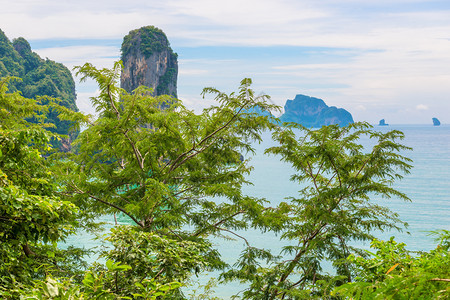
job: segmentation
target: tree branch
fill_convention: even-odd
[[[124,209],[119,206],[101,199],[93,195],[89,194],[87,194],[89,197],[104,204],[114,208],[122,212],[132,219],[136,224],[142,227],[144,227],[144,225],[134,217],[131,215]]]
[[[87,192],[82,191],[80,188],[78,188],[72,181],[72,183],[70,186],[75,190],[74,193],[81,194],[85,194],[89,196],[91,198],[97,201],[114,208],[122,212],[129,217],[138,225],[142,227],[144,227],[144,223],[143,225],[141,221],[140,223],[136,218],[129,214],[126,210],[121,207],[117,205],[106,201]]]
[[[22,244],[22,248],[27,257],[34,256],[36,255],[29,247],[28,243],[24,243],[26,244]]]
[[[222,224],[240,214],[246,212],[243,210],[241,210],[233,214],[226,218],[219,221],[214,224],[210,225],[202,230],[199,230],[197,233],[193,234],[191,235],[195,237],[196,237],[200,235],[202,233],[206,231],[207,229],[212,227],[220,229],[218,226],[222,225]]]
[[[123,133],[124,135],[128,140],[132,148],[136,158],[138,162],[138,164],[141,170],[144,171],[144,160],[139,150],[135,144],[132,140],[128,135],[128,131],[124,131]]]
[[[240,235],[239,235],[236,233],[230,230],[224,228],[216,227],[218,229],[222,231],[225,231],[230,233],[242,239],[243,241],[244,239],[244,241],[249,248],[250,246],[250,245],[247,239]]]
[[[130,143],[132,147],[141,170],[144,170],[144,161],[142,156],[135,144],[128,135],[128,131],[124,131],[121,133],[123,133]],[[113,97],[111,93],[110,85],[108,83],[107,88],[107,94],[110,101],[110,103],[116,114],[117,121],[118,120],[120,120],[120,113],[115,105]]]
[[[442,278],[444,279],[438,278],[433,278],[428,281],[437,281],[450,282],[450,279],[448,279]]]
[[[303,240],[303,245],[302,249],[298,252],[278,281],[277,285],[270,298],[270,299],[274,299],[278,294],[278,290],[280,289],[282,284],[289,276],[292,272],[294,270],[295,266],[301,258],[308,250],[310,243],[320,232],[327,224],[326,222],[319,227],[307,238]]]
[[[187,155],[193,151],[195,151],[196,147],[200,146],[214,136],[219,132],[228,127],[236,118],[250,101],[248,99],[239,109],[226,123],[215,130],[202,139],[197,145],[193,145],[193,147],[189,150],[183,153],[176,158],[173,162],[167,174],[169,174],[181,165],[186,161],[191,158],[202,152],[209,147],[212,143],[208,144],[205,148],[204,146],[201,151],[197,151],[189,156]],[[167,166],[168,165],[166,165],[163,169]]]
[[[120,113],[114,103],[114,101],[113,97],[111,93],[111,89],[110,88],[111,84],[108,84],[107,87],[107,94],[110,101],[110,103],[116,114],[117,120],[121,119],[120,118]]]

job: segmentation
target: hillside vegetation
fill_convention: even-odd
[[[61,105],[73,111],[78,111],[76,104],[75,82],[69,70],[62,64],[51,60],[47,58],[43,59],[37,54],[31,50],[31,47],[27,40],[21,37],[15,39],[11,42],[6,36],[2,30],[0,30],[0,78],[8,76],[12,76],[20,78],[15,80],[10,81],[9,86],[10,91],[20,91],[24,97],[34,99],[43,96],[61,99],[60,105]],[[47,114],[47,121],[45,122],[56,125],[50,130],[59,134],[68,135],[71,123],[67,121],[60,121],[55,112],[51,109]],[[41,103],[45,104],[48,100],[42,99]],[[76,133],[72,133],[71,139],[75,138]]]

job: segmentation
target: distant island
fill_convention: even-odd
[[[381,126],[387,126],[390,124],[385,123],[385,119],[382,119],[380,120],[378,125]]]
[[[441,125],[440,121],[436,118],[434,118],[436,117],[432,118],[433,124],[435,126],[440,126]]]
[[[336,124],[340,126],[346,126],[354,122],[352,115],[348,111],[344,109],[326,105],[324,100],[317,98],[299,94],[292,100],[287,100],[285,106],[284,105],[285,113],[279,118],[283,122],[293,122],[298,123],[306,127],[319,127]]]

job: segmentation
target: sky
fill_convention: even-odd
[[[21,36],[29,41],[33,50],[41,56],[64,64],[69,68],[89,62],[99,67],[111,67],[120,57],[120,47],[124,36],[131,30],[151,24],[165,31],[173,50],[178,54],[179,71],[178,78],[178,96],[186,106],[196,111],[211,105],[212,99],[203,99],[200,94],[204,87],[214,87],[226,93],[236,91],[242,79],[248,77],[253,79],[253,89],[258,93],[268,94],[274,103],[283,106],[287,99],[294,99],[298,93],[323,99],[328,105],[344,108],[352,114],[355,121],[366,121],[376,125],[381,118],[392,124],[430,124],[433,117],[439,118],[443,124],[450,123],[450,0],[225,0],[131,0],[125,1],[107,0],[0,0],[0,27],[11,40]],[[81,111],[93,113],[89,98],[98,92],[94,82],[81,83],[77,80],[77,104]]]

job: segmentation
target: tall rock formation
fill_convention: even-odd
[[[434,117],[432,119],[434,127],[435,126],[440,126],[441,124],[441,123],[438,118]]]
[[[352,116],[349,112],[342,108],[330,107],[321,99],[316,98],[303,95],[296,95],[295,100],[287,100],[285,106],[284,105],[285,113],[279,118],[283,122],[293,122],[298,123],[306,127],[318,127],[335,124],[342,126],[345,126],[354,122]]]
[[[387,126],[390,125],[385,122],[385,119],[382,119],[380,120],[378,125],[381,126]]]
[[[124,38],[121,49],[122,54],[121,58],[124,66],[121,76],[121,87],[130,92],[142,85],[149,87],[154,89],[153,96],[163,95],[170,95],[177,98],[177,80],[178,68],[177,55],[171,48],[168,40],[163,31],[153,26],[147,26],[129,32]]]

